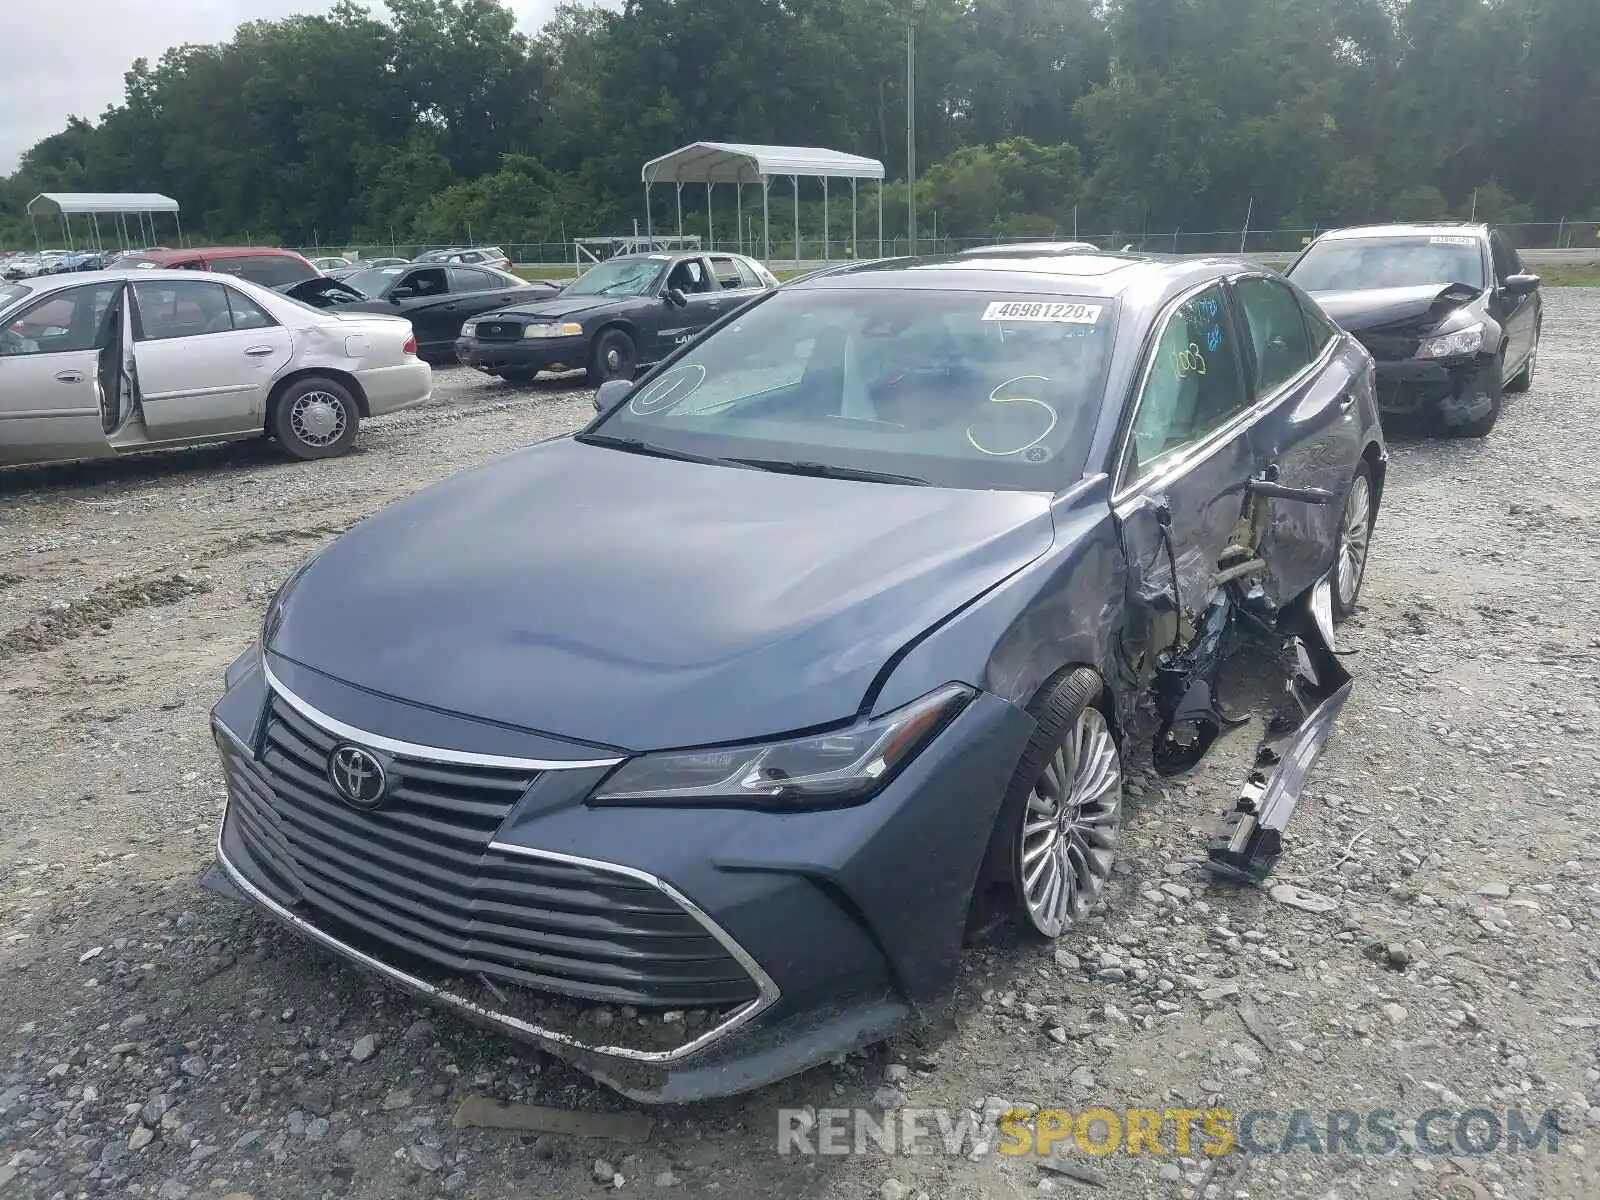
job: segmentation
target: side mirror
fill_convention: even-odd
[[[1535,291],[1540,287],[1541,279],[1539,275],[1523,273],[1508,276],[1504,281],[1502,286],[1509,293],[1516,296],[1525,296]]]
[[[622,403],[633,390],[633,382],[629,380],[615,379],[604,382],[595,394],[594,407],[597,414],[608,413]]]
[[[686,307],[688,302],[686,295],[680,289],[669,287],[663,293],[663,297],[671,304],[678,307]]]
[[[416,294],[415,290],[410,287],[403,286],[395,289],[390,293],[390,300],[396,302],[407,299],[413,298]]]

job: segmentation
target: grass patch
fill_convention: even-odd
[[[1538,274],[1545,285],[1554,286],[1589,287],[1600,287],[1600,262],[1586,264],[1557,264],[1537,266],[1526,268]]]

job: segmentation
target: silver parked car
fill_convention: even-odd
[[[413,405],[431,394],[431,369],[419,359],[412,325],[399,316],[326,312],[235,277],[181,270],[151,270],[132,276],[68,274],[0,284],[0,465],[111,457],[152,448],[270,436],[293,456],[306,459],[331,457],[345,452],[355,439],[360,419]]]

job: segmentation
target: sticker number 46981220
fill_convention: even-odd
[[[982,316],[983,321],[1044,322],[1096,324],[1104,306],[1079,303],[1017,301],[994,301],[987,306]]]

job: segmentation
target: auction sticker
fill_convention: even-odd
[[[1473,246],[1477,244],[1477,240],[1472,236],[1442,235],[1429,237],[1430,244],[1447,245]]]
[[[1097,324],[1104,306],[1076,303],[1017,301],[994,301],[987,306],[981,319],[987,321],[1036,322],[1085,324]]]

